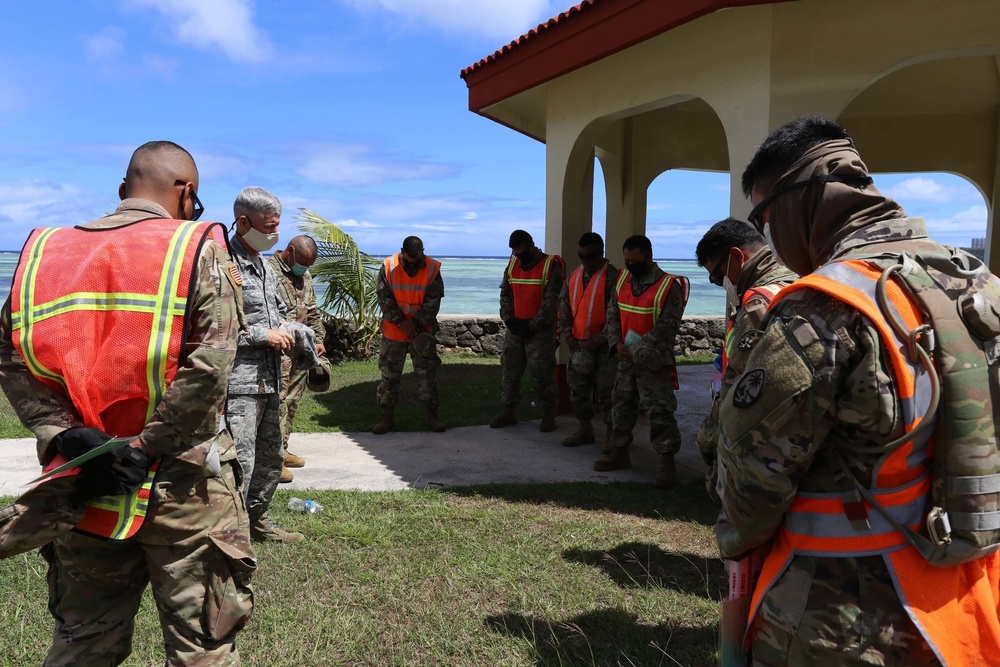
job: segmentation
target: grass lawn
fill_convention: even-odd
[[[278,491],[272,513],[278,522],[309,535],[307,541],[295,546],[262,545],[258,550],[259,567],[254,579],[257,608],[238,641],[244,665],[266,666],[347,665],[447,665],[460,666],[603,665],[680,666],[714,664],[717,608],[725,582],[712,535],[715,511],[700,484],[660,492],[645,484],[497,485],[460,489],[376,493],[323,491],[309,494],[327,507],[321,515],[293,514],[284,509],[290,492]],[[41,664],[53,624],[46,611],[45,564],[35,552],[0,562],[0,664]],[[152,600],[147,590],[137,624],[134,655],[126,665],[162,664],[161,637]]]
[[[330,390],[321,394],[306,392],[295,421],[295,430],[299,432],[366,431],[382,416],[375,403],[376,388],[379,376],[376,358],[367,360],[342,362],[334,367]],[[467,354],[442,355],[443,364],[438,371],[438,384],[441,397],[440,416],[449,427],[487,424],[499,409],[500,366],[498,357],[483,357]],[[397,431],[422,431],[426,429],[426,413],[417,399],[417,385],[413,375],[411,362],[407,360],[400,388],[401,399],[395,415]],[[21,426],[5,397],[0,393],[0,438],[30,437],[30,433]],[[524,400],[519,413],[522,419],[539,418],[527,404],[533,394],[530,381],[526,374],[523,385]],[[678,358],[678,364],[710,363],[714,355],[695,356]]]

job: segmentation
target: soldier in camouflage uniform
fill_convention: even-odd
[[[629,448],[633,439],[633,431],[640,409],[646,411],[649,421],[651,446],[661,459],[661,466],[652,483],[658,488],[667,488],[673,485],[676,475],[674,457],[681,445],[681,437],[675,415],[677,404],[674,388],[676,379],[673,346],[681,324],[688,293],[686,278],[669,276],[653,260],[652,245],[647,237],[636,235],[626,240],[623,246],[624,265],[629,275],[622,288],[638,298],[663,280],[673,280],[666,292],[659,317],[653,319],[652,328],[637,341],[628,341],[622,325],[623,320],[617,290],[608,306],[606,331],[611,348],[618,357],[617,375],[612,397],[612,451],[593,465],[596,471],[607,471],[631,467]]]
[[[254,540],[293,543],[303,540],[303,534],[285,531],[269,520],[268,509],[282,471],[284,454],[280,425],[281,353],[292,349],[295,337],[280,328],[286,322],[286,313],[277,278],[260,253],[270,249],[277,241],[281,210],[280,201],[265,189],[254,186],[243,190],[234,202],[235,230],[232,240],[232,252],[242,277],[243,300],[247,326],[240,334],[230,383],[226,408],[226,420],[235,440],[239,459],[244,473],[243,493],[250,519],[251,535]]]
[[[321,357],[325,354],[324,340],[326,332],[321,320],[311,276],[308,270],[317,259],[317,245],[311,237],[302,235],[293,238],[285,249],[277,251],[269,258],[270,268],[278,280],[279,289],[288,319],[308,326],[316,333],[317,351]],[[304,459],[287,451],[288,443],[297,409],[306,389],[309,370],[292,369],[297,360],[288,354],[281,357],[280,425],[284,455],[284,467],[280,482],[292,482],[292,473],[286,469],[304,466]]]
[[[878,518],[850,498],[852,476],[862,485],[871,483],[879,448],[904,433],[902,400],[887,348],[873,320],[845,300],[806,286],[775,302],[763,322],[763,330],[746,362],[746,369],[720,408],[718,470],[723,509],[715,532],[722,557],[736,559],[763,545],[784,554],[781,539],[787,540],[786,517],[794,511],[793,501],[824,497],[840,498],[846,504],[830,518]],[[900,206],[873,187],[867,171],[845,129],[828,120],[805,117],[782,126],[766,139],[743,174],[743,188],[755,207],[749,219],[769,241],[777,259],[803,276],[836,259],[941,248],[928,238],[923,219],[908,218]],[[901,601],[899,589],[907,580],[895,578],[888,567],[892,554],[824,556],[791,552],[783,568],[770,569],[766,561],[767,585],[758,582],[758,606],[748,631],[755,665],[937,665],[941,663]],[[966,614],[967,625],[974,627],[981,621],[964,608],[959,589],[947,589],[955,614]],[[915,584],[934,589],[936,574]],[[982,656],[982,664],[996,664],[997,656]],[[945,577],[949,568],[929,568]],[[944,632],[960,633],[962,622]],[[989,410],[980,417],[993,423]],[[860,540],[866,532],[856,528]]]
[[[720,392],[714,398],[710,414],[705,419],[697,436],[697,444],[709,469],[706,475],[706,487],[710,495],[718,501],[716,487],[716,461],[718,409],[735,381],[742,373],[770,301],[780,288],[794,281],[798,277],[775,260],[762,235],[746,222],[728,218],[713,225],[698,244],[696,254],[697,262],[708,271],[710,283],[725,288],[730,307],[734,307],[727,332]]]
[[[440,262],[425,256],[422,240],[415,236],[405,238],[400,253],[393,258],[388,258],[380,269],[376,282],[377,294],[383,317],[379,359],[380,381],[377,388],[377,401],[382,411],[382,418],[373,427],[372,432],[377,435],[385,434],[394,427],[394,408],[399,400],[399,386],[407,354],[410,355],[418,385],[418,395],[427,412],[429,430],[442,433],[446,427],[438,416],[439,400],[436,372],[441,363],[436,346],[437,316],[444,293],[443,280],[440,270]],[[420,282],[403,286],[395,285],[387,271],[390,264],[395,275]],[[405,290],[397,295],[396,288]],[[422,282],[429,278],[429,284]],[[403,306],[409,310],[404,313]]]
[[[130,655],[135,615],[147,582],[152,586],[165,643],[166,662],[171,665],[239,665],[234,639],[249,617],[254,603],[249,579],[255,565],[246,516],[238,489],[239,468],[230,434],[219,427],[242,314],[228,250],[208,240],[197,255],[189,298],[185,357],[141,434],[131,444],[160,459],[144,524],[130,542],[114,542],[68,531],[40,550],[48,564],[49,608],[57,623],[45,665],[101,666],[121,664]],[[151,142],[135,151],[119,193],[122,201],[113,214],[82,226],[91,229],[118,229],[126,242],[131,224],[150,218],[193,219],[199,214],[197,170],[188,152],[170,142]],[[63,395],[34,378],[12,346],[11,306],[9,298],[0,317],[0,384],[23,424],[37,436],[39,463],[48,464],[56,454],[59,443],[68,433],[88,431],[77,408]],[[161,267],[138,264],[116,267],[124,272],[161,271]],[[38,275],[38,280],[60,280],[59,276]]]
[[[599,414],[604,424],[601,441],[610,453],[611,421],[611,400],[618,362],[609,354],[608,340],[604,330],[608,304],[612,301],[614,289],[619,277],[619,269],[604,258],[604,240],[597,233],[589,232],[581,236],[578,245],[578,253],[582,267],[573,272],[562,288],[559,305],[558,322],[561,338],[566,341],[571,354],[566,370],[574,413],[580,423],[579,430],[563,439],[564,446],[570,447],[594,442],[595,437],[591,421],[595,413]],[[593,300],[585,292],[595,275],[605,282],[602,294],[592,294]],[[584,337],[579,339],[574,336],[574,329]]]
[[[500,285],[500,316],[506,327],[501,363],[502,374],[501,391],[502,410],[490,423],[491,428],[503,428],[517,423],[516,409],[521,397],[521,381],[526,369],[532,377],[538,404],[542,407],[543,416],[539,428],[543,433],[555,430],[555,413],[558,397],[554,376],[558,343],[556,328],[559,297],[564,280],[565,268],[561,257],[547,254],[536,247],[530,234],[523,230],[515,230],[508,241],[513,256]],[[510,278],[515,273],[526,276],[538,274],[534,279]],[[534,300],[533,305],[525,306],[529,298]],[[515,296],[515,288],[520,291],[521,297]],[[537,283],[528,286],[527,281]]]

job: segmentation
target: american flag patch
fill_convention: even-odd
[[[242,286],[243,282],[242,274],[239,270],[238,266],[234,263],[229,265],[229,271],[236,284]]]

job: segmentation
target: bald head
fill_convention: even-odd
[[[300,235],[293,238],[288,244],[285,250],[275,253],[290,267],[296,264],[306,268],[311,267],[316,261],[318,254],[318,248],[313,238],[305,235]]]
[[[174,218],[189,219],[193,208],[192,195],[196,195],[199,183],[198,170],[192,157],[184,148],[170,141],[154,141],[141,145],[133,154],[129,163],[124,181],[118,189],[121,199],[132,197],[148,199],[162,205]]]

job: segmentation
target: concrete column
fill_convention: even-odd
[[[993,274],[1000,274],[1000,235],[997,231],[995,225],[998,220],[997,209],[1000,202],[1000,112],[996,119],[997,134],[994,142],[995,150],[995,165],[991,192],[985,193],[988,199],[987,204],[988,211],[985,248],[985,262]],[[1000,57],[996,58],[999,72],[1000,70]]]
[[[606,217],[606,255],[617,265],[621,264],[621,247],[625,239],[632,235],[645,233],[646,224],[647,184],[641,182],[638,177],[637,163],[639,159],[635,145],[635,133],[634,118],[628,117],[618,122],[611,132],[606,134],[602,146],[596,150],[604,173],[607,206]]]

